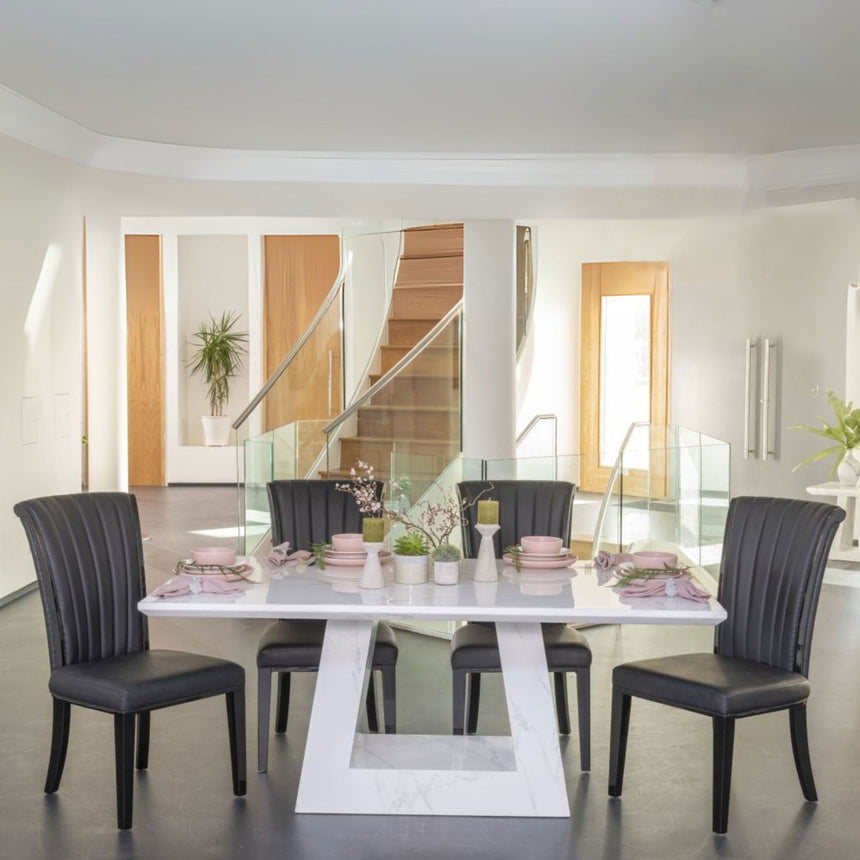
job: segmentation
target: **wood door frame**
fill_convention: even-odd
[[[612,468],[601,466],[599,462],[600,373],[600,359],[602,316],[602,297],[614,295],[649,295],[651,299],[650,423],[659,427],[668,424],[670,385],[669,262],[582,263],[581,314],[580,412],[580,443],[581,459],[580,490],[604,493]],[[665,452],[654,450],[651,457],[650,481],[648,472],[630,470],[625,476],[624,492],[635,495],[665,495],[666,475]],[[638,283],[602,285],[601,269],[605,266],[629,267],[641,282],[643,275],[650,275],[651,288],[645,292]]]
[[[129,485],[166,486],[166,427],[164,290],[163,237],[159,234],[125,234],[123,238],[124,275],[126,295],[126,372],[128,381],[126,395],[128,415],[127,440]],[[132,332],[135,326],[134,317],[144,304],[130,295],[141,283],[129,274],[130,263],[140,265],[142,253],[145,258],[147,253],[155,257],[143,261],[152,268],[143,277],[152,276],[145,291],[145,301],[153,316],[157,316],[157,345],[153,351],[153,341],[149,341],[150,353],[147,357],[149,366],[158,368],[150,381],[155,383],[155,421],[150,415],[137,422],[132,402],[133,389],[146,375],[135,361],[145,357],[133,354]],[[141,427],[157,434],[157,444],[149,451],[157,457],[153,474],[146,480],[140,481],[140,470],[133,474],[132,452],[141,452],[147,447],[140,444]]]

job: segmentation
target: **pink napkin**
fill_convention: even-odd
[[[632,562],[632,555],[628,553],[619,553],[615,554],[604,551],[601,551],[594,557],[593,562],[597,569],[602,570],[606,570],[615,567],[624,562]]]
[[[243,588],[234,581],[240,577],[231,577],[230,581],[226,576],[216,575],[199,575],[179,574],[154,590],[153,595],[160,598],[166,598],[182,596],[191,593],[231,594],[242,592]],[[200,586],[198,592],[195,582]]]
[[[619,589],[619,594],[626,596],[645,597],[658,596],[679,597],[699,602],[707,602],[710,598],[710,594],[692,581],[691,574],[687,573],[679,576],[657,576],[651,579],[644,579],[634,580]]]
[[[267,561],[271,564],[276,566],[280,566],[286,563],[288,559],[290,545],[289,540],[273,547],[271,551],[267,557]]]

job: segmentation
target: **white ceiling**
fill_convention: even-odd
[[[0,7],[0,84],[102,135],[195,146],[292,151],[500,153],[712,153],[751,154],[860,143],[860,92],[855,44],[860,27],[860,4],[845,0],[455,0],[149,0],[142,4],[118,0],[2,0]]]

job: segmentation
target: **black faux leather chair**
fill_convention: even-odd
[[[472,558],[477,556],[481,538],[476,529],[477,507],[473,502],[478,498],[499,501],[500,528],[494,537],[496,555],[500,558],[504,547],[518,543],[522,536],[545,535],[560,537],[565,546],[569,546],[571,509],[575,488],[572,483],[561,481],[498,480],[461,482],[457,487],[460,500],[467,503],[463,533],[464,556]],[[587,639],[575,629],[563,624],[543,624],[542,628],[548,668],[553,675],[559,733],[570,734],[566,673],[575,672],[577,681],[577,698],[581,767],[585,771],[590,770],[590,668],[592,657]],[[495,625],[480,623],[469,623],[454,633],[451,646],[451,661],[453,677],[453,734],[462,734],[466,715],[466,698],[468,685],[468,733],[477,732],[481,673],[502,671]]]
[[[69,739],[71,704],[79,705],[114,714],[118,828],[127,829],[132,826],[135,723],[137,717],[137,769],[145,770],[149,761],[150,711],[215,695],[226,695],[234,795],[246,794],[244,670],[235,662],[184,652],[148,649],[147,619],[137,609],[136,603],[145,596],[144,567],[138,513],[134,497],[121,493],[94,493],[39,498],[19,503],[13,508],[24,524],[35,566],[46,622],[51,670],[49,689],[53,697],[53,728],[50,761],[44,791],[51,794],[59,788]]]
[[[812,502],[766,498],[735,498],[730,504],[725,534],[718,598],[727,611],[727,620],[716,628],[714,653],[687,654],[624,664],[614,668],[611,730],[609,795],[621,796],[632,695],[710,716],[713,721],[713,831],[720,834],[727,831],[735,719],[788,708],[794,761],[805,799],[817,800],[807,741],[806,702],[810,692],[808,675],[813,624],[827,556],[838,525],[846,515],[841,508]]]
[[[348,482],[331,480],[278,480],[267,485],[274,545],[289,540],[292,550],[310,550],[313,544],[329,540],[333,534],[361,532],[363,518],[352,495],[335,487]],[[266,628],[260,640],[257,657],[258,675],[258,772],[266,772],[267,766],[272,671],[278,674],[276,733],[285,733],[287,725],[291,672],[317,672],[321,656],[326,622],[322,620],[295,620],[283,619],[273,623]],[[389,624],[378,622],[366,703],[368,725],[371,731],[379,730],[373,675],[373,670],[381,671],[385,732],[396,732],[396,702],[395,671],[398,649],[395,635]],[[382,484],[377,482],[377,495],[381,496]]]

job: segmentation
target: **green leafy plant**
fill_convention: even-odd
[[[817,415],[822,426],[798,425],[792,426],[788,429],[806,431],[830,440],[835,443],[811,456],[795,466],[793,471],[830,456],[835,456],[829,475],[833,476],[838,465],[850,450],[860,445],[860,408],[855,409],[851,402],[845,402],[831,390],[826,390],[824,394],[835,416],[835,423],[830,423]],[[816,389],[815,394],[821,393]]]
[[[648,568],[629,568],[625,569],[623,574],[613,583],[613,586],[625,586],[635,581],[644,580],[650,580],[660,576],[665,576],[678,577],[689,571],[689,567],[680,567]]]
[[[521,551],[519,545],[510,545],[503,550],[504,554],[510,555],[512,561],[515,568],[518,572],[521,571],[521,559],[520,555]]]
[[[418,556],[427,555],[429,550],[425,536],[419,532],[410,530],[396,539],[394,546],[394,553],[398,555],[407,556]]]
[[[458,562],[462,558],[462,554],[459,548],[449,543],[443,543],[433,549],[431,556],[434,561],[443,562]]]
[[[326,552],[333,548],[332,544],[323,541],[321,542],[313,543],[311,547],[311,554],[314,561],[320,570],[325,570],[326,566]]]
[[[212,416],[222,416],[224,404],[229,399],[229,384],[231,379],[237,375],[241,366],[242,359],[247,352],[248,333],[233,331],[239,319],[239,314],[225,311],[217,321],[211,314],[207,322],[200,323],[191,337],[191,344],[195,348],[188,362],[192,375],[201,374],[207,388],[207,396]]]

